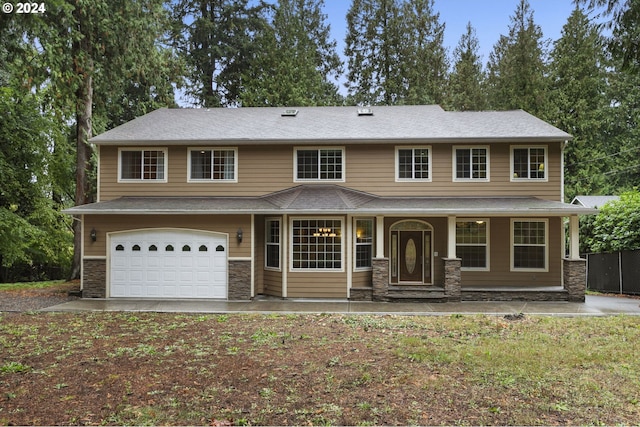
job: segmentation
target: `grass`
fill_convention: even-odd
[[[253,314],[191,315],[164,313],[43,313],[0,315],[0,396],[4,396],[0,424],[235,425],[538,425],[636,425],[640,415],[640,317],[528,317],[513,322],[497,316],[431,316],[261,315]]]
[[[0,283],[0,291],[26,291],[31,290],[52,288],[57,287],[67,281],[61,280],[55,280],[53,281],[25,282],[13,283]]]

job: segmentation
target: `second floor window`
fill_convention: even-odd
[[[120,151],[120,180],[131,180],[166,181],[165,174],[165,164],[166,154],[164,150],[139,149],[135,150],[124,149]]]
[[[431,158],[430,153],[430,148],[426,147],[422,147],[418,148],[397,148],[397,171],[396,178],[398,181],[411,180],[421,180],[430,181]]]
[[[546,151],[544,147],[514,147],[512,150],[512,180],[545,180],[546,178],[545,165],[546,161]]]
[[[343,181],[343,150],[339,148],[332,148],[328,149],[295,149],[295,181]]]
[[[190,149],[189,153],[190,167],[190,180],[201,181],[219,181],[236,182],[236,149]]]
[[[472,147],[456,147],[454,150],[454,180],[478,180],[489,181],[489,157],[488,148],[484,147],[480,147],[476,148]]]

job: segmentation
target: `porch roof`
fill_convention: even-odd
[[[302,185],[263,196],[241,197],[123,197],[107,201],[74,207],[63,212],[75,215],[89,214],[128,215],[151,214],[273,214],[340,214],[373,215],[478,216],[562,216],[591,214],[598,213],[597,209],[532,197],[417,197],[411,196],[383,197],[334,185]]]

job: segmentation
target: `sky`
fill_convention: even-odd
[[[520,0],[435,0],[434,9],[440,13],[440,22],[445,24],[445,31],[444,44],[451,55],[465,31],[468,21],[475,28],[480,47],[480,55],[485,66],[493,47],[501,35],[507,35],[511,19]],[[544,38],[555,40],[559,38],[563,27],[574,8],[573,0],[529,0],[529,4],[534,12],[534,22],[542,28]],[[325,6],[324,11],[328,18],[332,34],[338,45],[338,53],[343,56],[344,48],[344,39],[347,31],[346,16],[351,0],[325,0]]]

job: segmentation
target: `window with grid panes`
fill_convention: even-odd
[[[426,180],[430,179],[430,169],[429,165],[430,161],[430,149],[425,147],[423,148],[401,148],[397,150],[397,155],[398,163],[397,168],[398,174],[397,178],[401,180]]]
[[[373,243],[373,219],[355,219],[355,269],[368,269],[372,267]]]
[[[533,148],[513,148],[512,155],[513,179],[546,179],[545,164],[545,148],[539,147]]]
[[[125,180],[165,180],[165,152],[162,150],[122,150],[120,153],[120,179]]]
[[[486,220],[470,220],[466,221],[456,221],[456,249],[457,257],[461,259],[461,267],[468,269],[486,269],[488,266],[487,260],[488,250],[488,224]]]
[[[296,180],[343,180],[343,153],[342,149],[296,149]]]
[[[266,237],[265,250],[266,253],[265,258],[265,265],[269,268],[280,269],[280,235],[281,223],[280,219],[266,219],[266,228],[265,233]]]
[[[455,179],[480,179],[484,180],[488,178],[488,148],[455,148]]]
[[[236,151],[233,149],[197,149],[195,150],[190,150],[190,160],[191,164],[190,171],[190,179],[195,180],[234,181],[236,179],[235,174],[235,161]]]
[[[513,269],[546,269],[546,264],[547,239],[546,230],[547,225],[545,221],[514,220],[512,225],[513,229]]]
[[[342,268],[342,257],[341,232],[342,226],[340,220],[318,219],[297,219],[292,221],[292,257],[291,261],[292,269],[298,269],[302,270],[307,269],[338,270]]]

